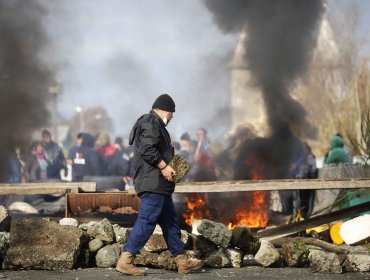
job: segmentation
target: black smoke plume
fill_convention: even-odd
[[[277,178],[289,178],[289,166],[294,160],[301,145],[296,137],[314,137],[315,131],[306,119],[306,115],[302,106],[290,96],[290,92],[298,78],[305,73],[311,54],[316,42],[315,32],[324,10],[323,0],[277,0],[273,1],[265,0],[205,0],[205,5],[213,14],[214,20],[223,32],[240,32],[245,28],[247,33],[245,61],[251,72],[254,84],[261,89],[267,113],[268,124],[270,128],[270,135],[269,139],[254,138],[241,144],[236,169],[246,165],[255,166],[255,163],[245,163],[247,157],[264,161],[263,165],[271,165],[264,168],[266,174],[270,179]],[[235,170],[234,179],[251,179],[246,172]]]
[[[46,105],[48,98],[48,88],[51,76],[49,71],[41,63],[40,58],[47,41],[42,25],[42,20],[45,15],[45,10],[35,1],[29,0],[25,1],[17,0],[12,1],[0,0],[0,58],[0,178],[2,181],[6,180],[9,165],[7,160],[10,151],[16,146],[21,146],[29,141],[31,133],[34,129],[46,124],[48,119],[48,114]]]

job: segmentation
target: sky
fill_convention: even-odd
[[[114,135],[127,136],[137,118],[150,110],[153,102],[158,95],[166,93],[172,96],[177,105],[174,119],[169,126],[170,133],[176,138],[186,131],[195,137],[197,127],[206,127],[211,138],[220,138],[229,128],[227,113],[229,102],[229,70],[228,65],[239,35],[222,33],[213,22],[211,14],[200,0],[108,0],[104,1],[92,0],[66,0],[56,1],[38,0],[46,8],[45,27],[51,42],[42,58],[55,69],[57,81],[62,85],[58,101],[59,112],[67,119],[76,114],[75,109],[77,105],[84,109],[95,106],[102,106],[107,109],[114,122]],[[356,0],[362,11],[361,32],[368,32],[370,9],[370,0]],[[343,0],[330,0],[327,5],[332,12],[349,3]]]

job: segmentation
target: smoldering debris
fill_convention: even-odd
[[[304,138],[315,136],[315,130],[307,120],[304,108],[290,96],[290,92],[295,83],[305,72],[311,56],[312,51],[316,43],[315,30],[322,17],[324,10],[324,4],[322,0],[305,1],[285,0],[280,1],[254,0],[247,1],[239,0],[224,1],[205,0],[206,7],[213,13],[214,21],[223,32],[229,33],[240,32],[245,29],[247,33],[247,39],[245,43],[246,53],[244,58],[252,75],[254,84],[261,89],[263,98],[266,108],[268,125],[270,130],[269,140],[257,138],[249,139],[240,145],[242,152],[236,166],[242,166],[245,160],[253,150],[254,156],[260,160],[264,166],[271,165],[263,168],[268,171],[268,178],[287,178],[289,174],[289,166],[294,160],[300,147],[297,137]],[[270,170],[276,170],[275,174],[271,174]]]

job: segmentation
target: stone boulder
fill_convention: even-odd
[[[232,248],[227,248],[225,251],[228,257],[231,262],[232,267],[236,268],[240,268],[242,266],[244,254],[241,250],[236,249]]]
[[[9,232],[10,230],[11,220],[11,216],[9,212],[4,206],[0,205],[0,232]]]
[[[122,227],[118,226],[120,225],[114,224],[113,227],[113,229],[115,237],[115,241],[118,243],[123,244],[127,243],[129,236],[131,232],[131,229]]]
[[[89,252],[94,253],[98,252],[100,249],[104,247],[104,242],[99,239],[95,238],[96,239],[91,240],[88,245]]]
[[[218,246],[201,235],[193,235],[193,249],[198,257],[202,258],[208,255],[212,252],[217,250],[218,248]]]
[[[262,240],[260,244],[260,247],[254,258],[256,262],[265,267],[267,267],[271,266],[277,262],[280,258],[280,254],[279,253],[276,249],[273,244],[268,241]]]
[[[214,251],[207,256],[204,260],[204,264],[210,267],[217,268],[221,268],[230,267],[232,266],[231,262],[226,253],[224,248],[219,248],[218,250]]]
[[[349,272],[365,272],[370,271],[370,258],[369,254],[355,254],[351,253],[347,255],[343,265],[344,269]]]
[[[338,257],[335,253],[327,252],[317,249],[310,249],[308,259],[309,257],[310,265],[311,267],[314,272],[327,273],[342,273],[342,269],[340,261]]]
[[[283,258],[289,267],[302,267],[308,264],[309,264],[308,256],[309,252],[308,248],[306,247],[305,243],[304,243],[300,241],[296,241],[292,242],[288,242],[283,244],[282,247],[282,254]]]
[[[252,254],[256,254],[260,247],[260,240],[252,234],[251,230],[247,227],[236,227],[232,232],[232,245],[238,248],[247,253]]]
[[[109,244],[114,242],[114,232],[113,227],[109,221],[106,218],[98,222],[93,221],[85,224],[82,224],[78,227],[84,231],[84,232],[89,238],[94,239],[96,238],[100,240]]]
[[[115,267],[116,264],[121,254],[121,244],[117,243],[114,244],[105,246],[98,251],[95,258],[96,260],[96,264],[97,266],[102,268]]]
[[[140,252],[140,254],[136,255],[135,262],[136,265],[153,267],[155,268],[159,268],[161,267],[159,263],[159,254],[146,251],[143,248]]]
[[[82,233],[80,229],[72,226],[62,226],[56,222],[37,219],[19,219],[12,223],[9,246],[8,252],[3,264],[4,269],[25,269],[58,270],[72,269],[80,253]]]
[[[169,250],[163,252],[159,255],[158,260],[159,266],[167,270],[177,270],[177,266],[174,258]]]
[[[78,227],[78,221],[76,219],[72,218],[62,218],[59,222],[60,225],[68,225]]]
[[[151,252],[159,253],[169,249],[168,248],[163,236],[163,232],[159,226],[158,225],[155,229],[155,230],[145,245],[144,248],[146,251]],[[184,243],[186,248],[188,247],[192,240],[190,234],[183,230],[181,230],[181,239]]]
[[[206,238],[211,241],[217,245],[221,247],[227,248],[232,238],[232,234],[224,224],[211,221],[207,219],[203,219],[201,223],[197,228],[198,232]]]

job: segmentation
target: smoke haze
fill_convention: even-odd
[[[200,1],[195,0],[187,1],[183,0],[174,2],[169,0],[154,1],[118,1],[114,0],[102,2],[94,0],[90,1],[80,0],[71,4],[67,1],[42,1],[49,11],[48,20],[48,31],[57,47],[53,50],[56,55],[63,55],[67,62],[58,74],[58,80],[63,84],[63,91],[60,97],[60,109],[67,117],[75,114],[74,108],[78,105],[84,108],[100,105],[106,108],[114,121],[115,134],[127,136],[134,122],[140,115],[149,111],[153,102],[158,95],[168,93],[173,97],[177,105],[175,118],[169,127],[170,133],[177,138],[187,130],[194,138],[197,127],[208,126],[211,138],[221,137],[229,128],[229,123],[224,113],[229,104],[229,86],[228,63],[238,38],[236,34],[225,35],[219,32],[207,10]]]
[[[15,146],[19,146],[28,142],[30,138],[31,132],[35,129],[47,124],[48,120],[47,102],[48,100],[48,89],[51,76],[49,70],[40,62],[40,56],[47,42],[47,38],[42,26],[42,20],[45,16],[46,12],[36,1],[20,1],[22,0],[8,1],[0,1],[0,71],[1,75],[0,92],[0,157],[1,163],[0,170],[1,180],[6,172],[7,158],[10,149]]]
[[[271,133],[270,139],[263,139],[259,138],[248,140],[241,145],[234,174],[236,179],[250,179],[250,172],[257,162],[252,159],[261,161],[260,165],[264,167],[260,175],[266,178],[284,178],[289,177],[289,166],[294,160],[300,147],[294,133],[301,137],[313,137],[315,132],[305,118],[305,112],[302,106],[290,96],[290,92],[297,78],[304,74],[316,41],[313,35],[324,10],[322,0],[306,1],[287,0],[275,1],[266,1],[252,0],[248,1],[238,0],[225,1],[219,0],[205,0],[205,4],[212,13],[215,21],[223,32],[240,32],[244,27],[247,32],[247,39],[245,43],[246,52],[245,59],[253,78],[253,82],[261,89],[267,113],[268,123]]]

